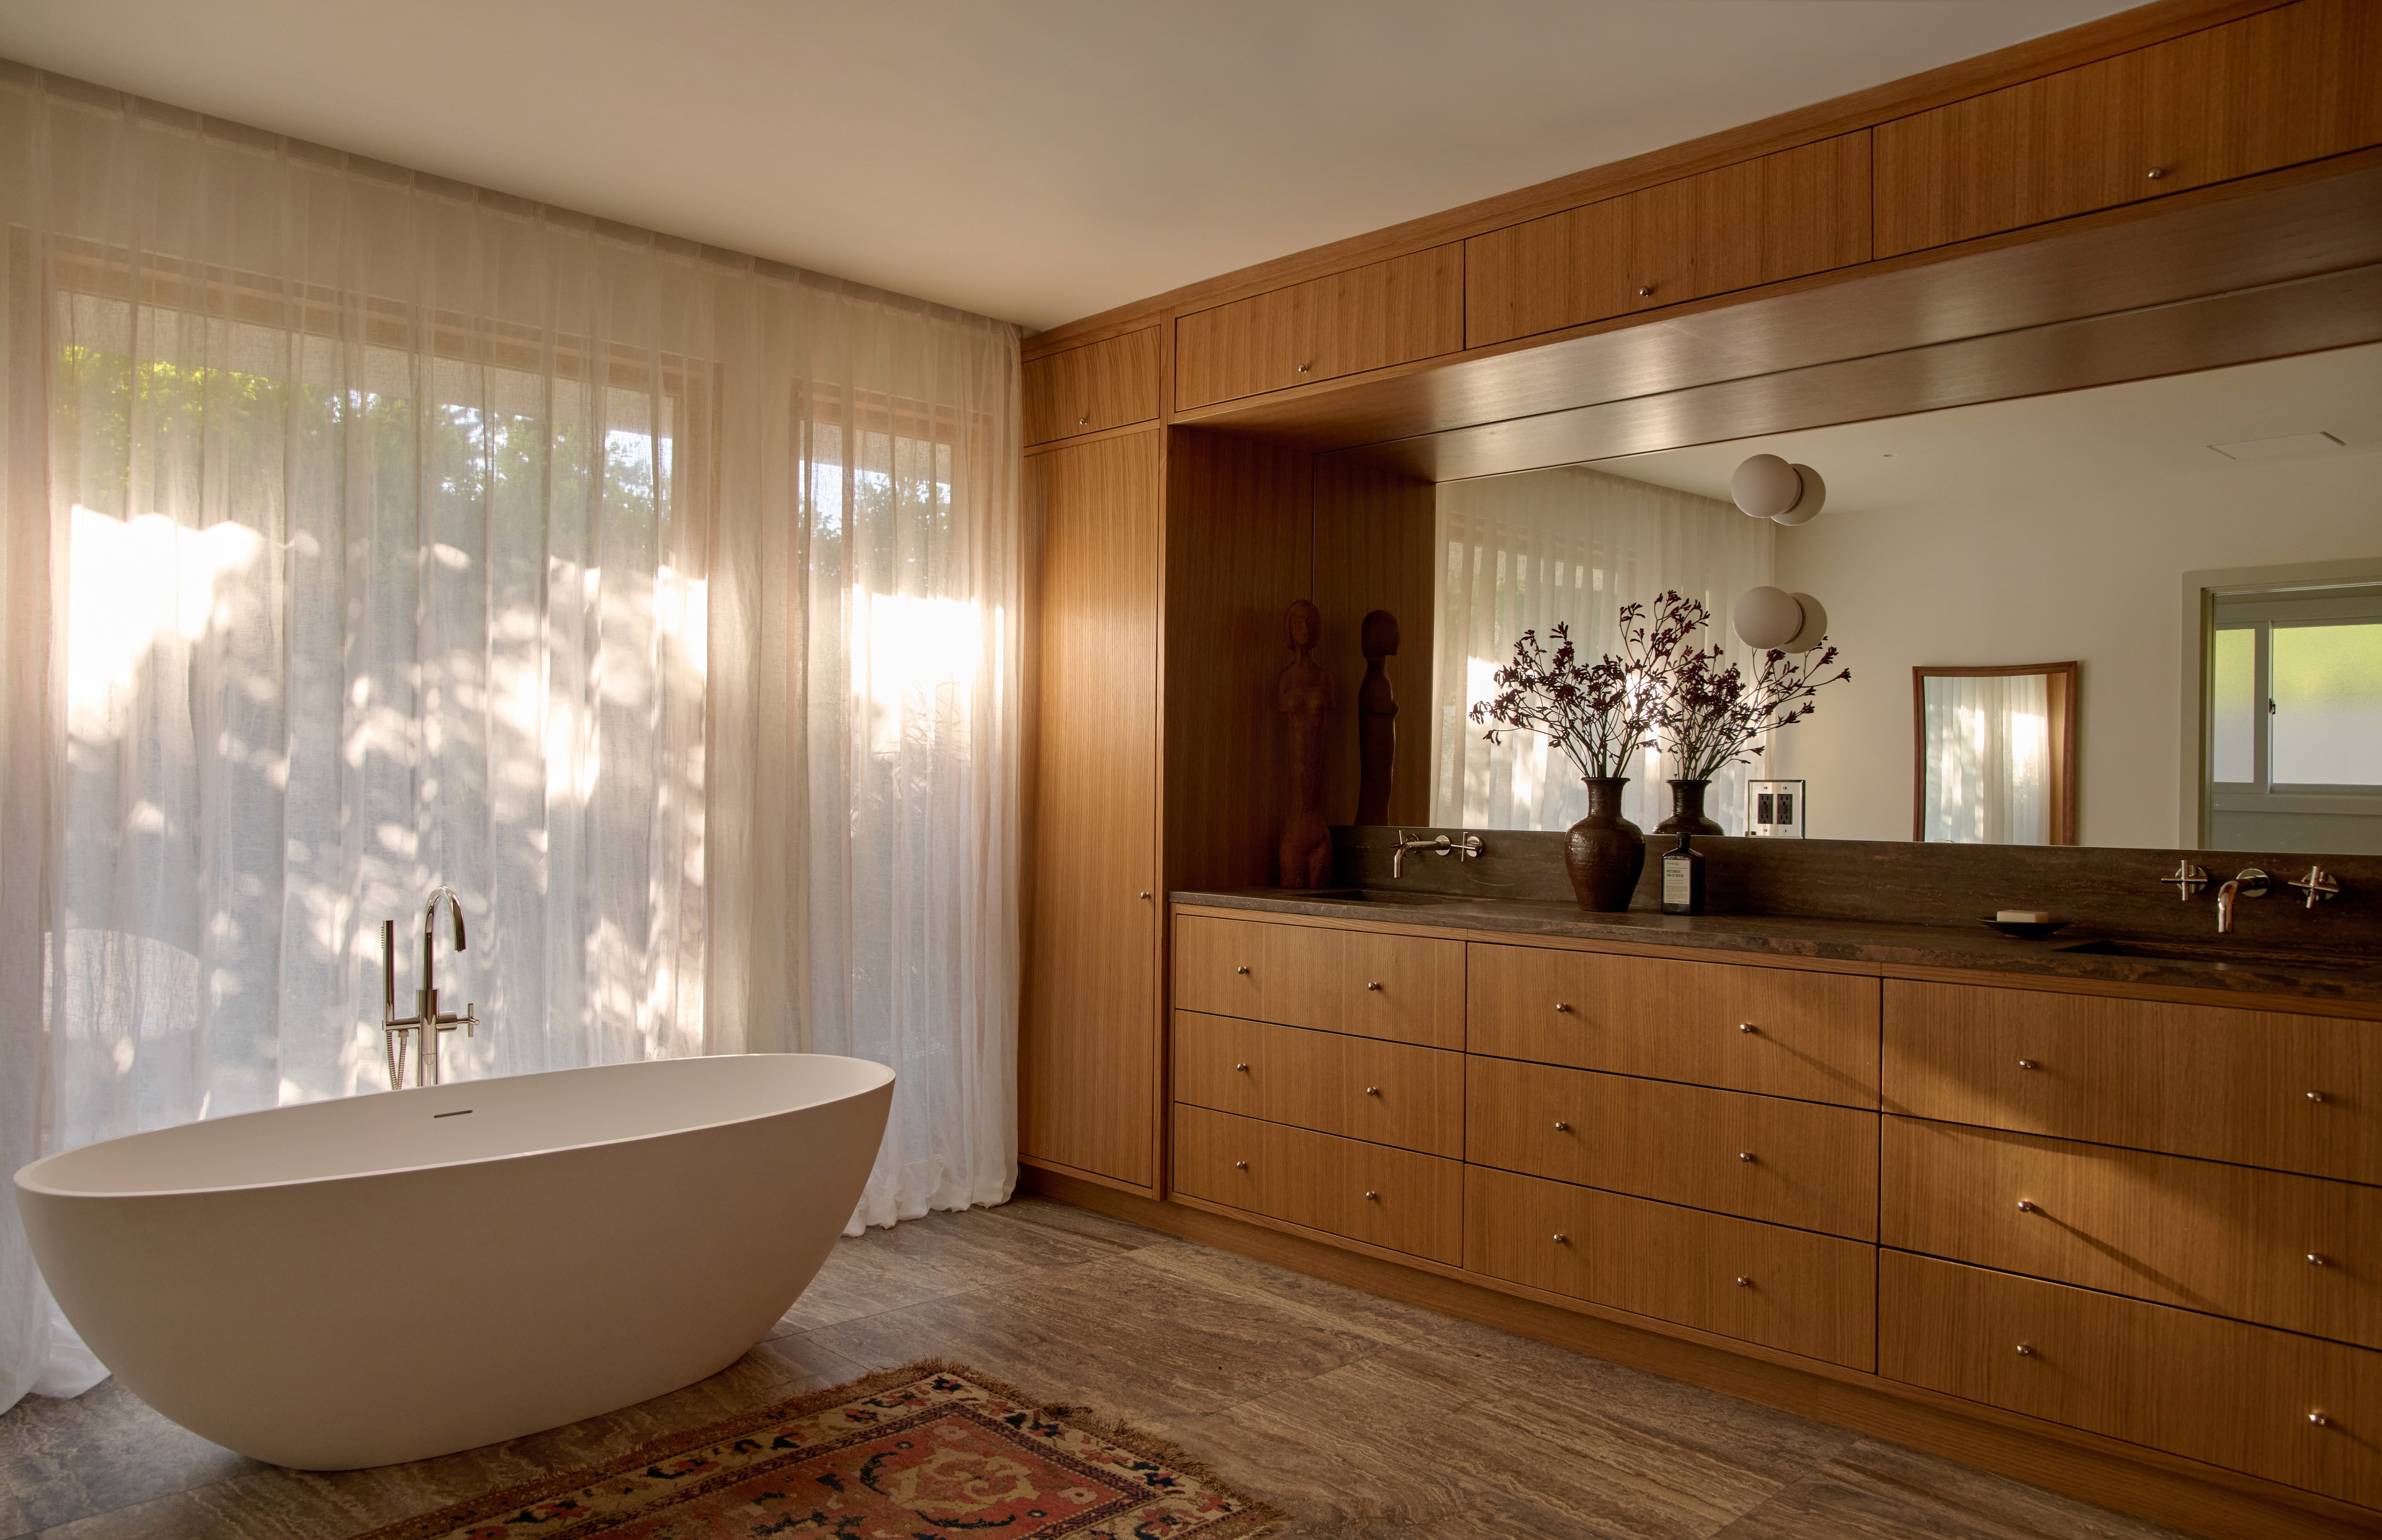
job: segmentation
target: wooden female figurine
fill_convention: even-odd
[[[1368,665],[1359,691],[1357,708],[1359,738],[1360,787],[1356,822],[1360,825],[1388,824],[1396,738],[1395,718],[1398,708],[1383,660],[1399,651],[1400,634],[1396,617],[1382,609],[1366,614],[1361,628],[1361,647]]]
[[[1277,707],[1289,717],[1290,756],[1290,814],[1280,843],[1280,884],[1287,889],[1318,889],[1330,885],[1333,859],[1329,828],[1321,810],[1324,723],[1336,702],[1330,677],[1310,654],[1320,642],[1322,624],[1319,607],[1303,598],[1290,605],[1286,615],[1287,642],[1296,657],[1280,675]]]

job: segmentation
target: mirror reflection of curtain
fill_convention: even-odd
[[[1589,658],[1618,649],[1617,610],[1673,588],[1704,603],[1716,617],[1704,644],[1722,642],[1742,666],[1754,656],[1728,629],[1727,617],[1740,593],[1773,581],[1774,525],[1747,518],[1730,504],[1580,466],[1444,483],[1438,490],[1438,607],[1432,692],[1432,822],[1435,825],[1550,830],[1565,828],[1586,813],[1586,793],[1570,761],[1537,734],[1516,733],[1492,746],[1467,715],[1472,704],[1494,691],[1490,677],[1509,659],[1519,633],[1568,621],[1575,642]],[[1666,770],[1651,752],[1639,756],[1624,798],[1627,816],[1649,830],[1669,813]],[[1725,768],[1707,796],[1707,811],[1732,833],[1743,833],[1745,777],[1760,772],[1758,763]]]
[[[2052,831],[2050,681],[2043,673],[1991,676],[1930,676],[1924,681],[1924,786],[1922,838],[1932,841],[1995,844],[2049,844]]]

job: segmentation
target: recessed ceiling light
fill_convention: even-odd
[[[2236,460],[2260,459],[2332,451],[2345,447],[2344,442],[2327,433],[2314,433],[2207,446],[2212,450]]]

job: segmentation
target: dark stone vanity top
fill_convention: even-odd
[[[1249,888],[1212,892],[1179,890],[1168,896],[1177,904],[1402,924],[1730,952],[2068,978],[2382,1005],[2382,959],[2366,950],[2295,953],[2228,947],[2216,936],[2204,942],[2115,940],[2102,929],[2077,928],[2040,941],[2008,938],[1977,923],[1968,928],[1861,920],[1746,914],[1670,915],[1652,911],[1591,914],[1568,902],[1375,888],[1304,891]],[[2098,955],[2075,948],[2095,945],[2129,945],[2192,955],[2166,957]]]

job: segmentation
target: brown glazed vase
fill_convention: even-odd
[[[1710,782],[1704,779],[1673,779],[1666,783],[1672,789],[1673,808],[1672,814],[1656,826],[1656,835],[1675,835],[1683,831],[1701,836],[1723,836],[1725,832],[1723,825],[1704,813],[1704,800]]]
[[[1628,777],[1588,777],[1583,779],[1588,797],[1588,813],[1566,831],[1564,849],[1565,869],[1580,908],[1598,912],[1626,912],[1639,879],[1646,858],[1643,831],[1621,815],[1622,793]]]

